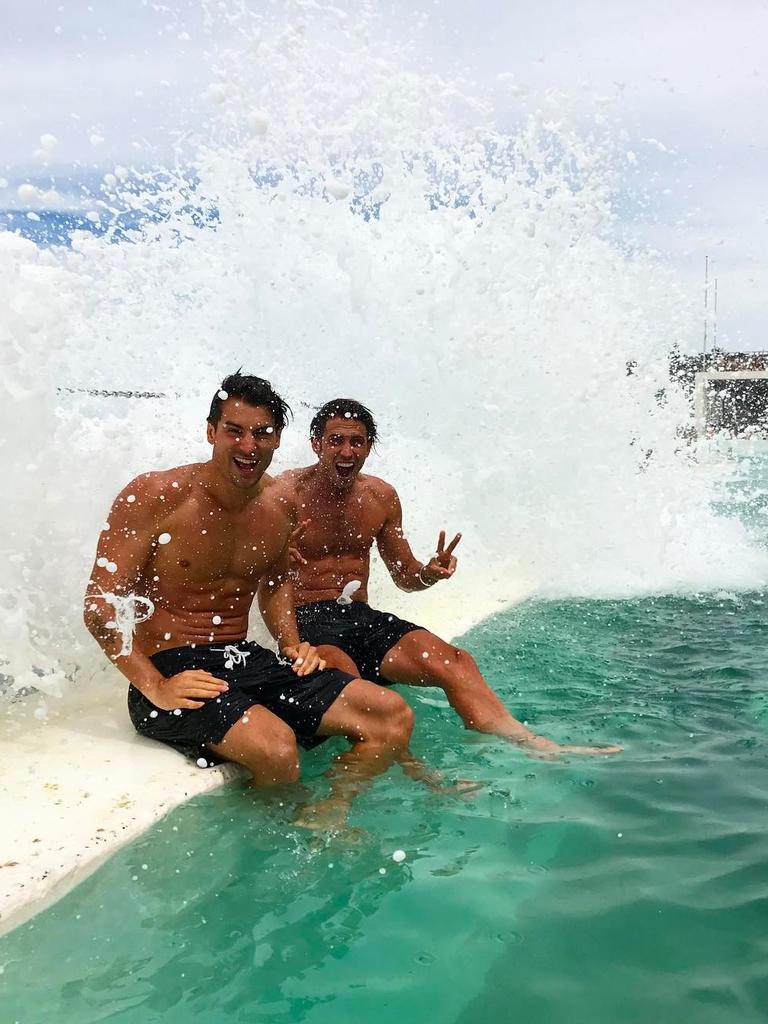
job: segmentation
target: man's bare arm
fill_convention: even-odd
[[[379,552],[395,584],[402,590],[409,592],[425,590],[436,582],[438,578],[427,575],[428,565],[420,562],[415,556],[403,532],[402,521],[402,507],[397,494],[392,488],[386,496],[388,508],[387,517],[376,539]]]
[[[122,655],[123,633],[107,624],[115,621],[116,605],[105,596],[110,594],[119,599],[133,595],[160,535],[161,518],[159,496],[148,477],[139,477],[128,485],[116,498],[109,515],[109,528],[100,534],[95,560],[84,598],[84,623],[107,656],[126,678],[154,704],[168,710],[178,707],[197,708],[202,706],[201,699],[217,695],[227,688],[227,684],[203,672],[195,671],[181,673],[169,680],[165,679],[131,637],[130,653]]]
[[[315,670],[325,668],[325,663],[319,656],[314,646],[300,640],[295,614],[295,600],[289,569],[288,541],[279,558],[270,568],[260,580],[257,591],[259,607],[266,626],[276,641],[282,654],[293,662],[294,671],[300,676],[308,675]]]

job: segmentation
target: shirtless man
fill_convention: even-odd
[[[246,766],[257,786],[294,782],[299,776],[297,740],[308,749],[335,735],[347,736],[353,747],[338,760],[332,783],[333,819],[315,814],[315,827],[341,824],[355,792],[404,753],[414,724],[411,710],[399,696],[353,674],[329,667],[297,629],[288,566],[288,541],[295,524],[267,471],[278,445],[290,409],[265,380],[237,373],[226,378],[211,404],[206,433],[213,452],[209,461],[136,477],[116,498],[101,536],[85,600],[85,623],[101,647],[129,682],[128,707],[136,731],[185,752],[203,766],[210,760],[227,760]],[[282,658],[246,639],[249,613],[256,594],[264,620],[278,643]],[[135,640],[125,617],[132,609],[152,613],[136,625]]]
[[[291,537],[291,556],[294,568],[297,615],[300,630],[329,665],[382,682],[441,687],[467,728],[499,736],[541,754],[565,752],[599,754],[619,753],[621,747],[584,747],[558,744],[530,731],[510,714],[484,680],[472,656],[415,624],[370,608],[366,601],[371,549],[374,541],[395,584],[404,591],[421,591],[453,576],[456,565],[455,549],[461,537],[457,535],[446,547],[444,531],[440,533],[436,554],[424,565],[416,559],[402,531],[402,509],[394,487],[361,471],[378,434],[371,411],[352,399],[336,399],[323,406],[315,415],[310,428],[312,448],[318,459],[316,465],[283,473],[277,480],[297,505],[301,521]]]

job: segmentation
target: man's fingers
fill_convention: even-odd
[[[310,673],[313,669],[312,665],[313,657],[316,653],[314,648],[307,640],[300,643],[298,650],[298,656],[295,663],[296,671],[299,676],[304,676]]]
[[[207,691],[216,693],[225,691],[229,688],[227,682],[211,675],[203,671],[190,671],[176,681],[183,686],[191,686],[199,688],[203,688]]]
[[[185,698],[179,698],[177,702],[177,707],[187,709],[198,709],[203,707],[204,703]]]
[[[204,670],[192,669],[179,674],[178,678],[184,677],[187,680],[194,680],[199,682],[214,683],[220,686],[227,686],[225,681]]]
[[[460,541],[462,536],[461,532],[456,534],[456,535],[449,545],[445,550],[445,555],[451,555],[454,550]]]
[[[437,554],[439,555],[443,553],[444,546],[445,542],[445,531],[441,530],[439,534],[437,549]]]
[[[309,563],[307,563],[307,559],[301,554],[300,550],[296,547],[289,547],[289,557],[291,561],[300,563],[305,565]]]
[[[300,522],[290,535],[290,539],[295,542],[301,538],[311,522],[311,519],[307,519]]]
[[[202,686],[189,686],[184,689],[183,696],[188,699],[210,699],[220,694],[222,691],[218,689],[207,688]]]

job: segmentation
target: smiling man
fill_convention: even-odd
[[[533,733],[511,715],[483,678],[472,656],[417,625],[371,608],[367,602],[371,547],[375,544],[395,584],[404,591],[422,591],[453,576],[456,565],[454,551],[461,538],[458,533],[448,545],[441,530],[435,554],[425,564],[416,559],[402,530],[402,509],[395,488],[382,480],[361,472],[378,434],[371,411],[353,399],[335,399],[319,409],[310,426],[311,444],[318,461],[314,465],[282,474],[277,481],[285,489],[286,499],[296,503],[301,521],[292,535],[291,551],[295,580],[297,619],[303,636],[316,645],[321,656],[337,668],[378,681],[441,687],[467,728],[499,736],[541,754],[568,752],[591,754],[617,753],[621,747],[585,747],[559,744]]]
[[[212,400],[206,434],[212,447],[211,460],[138,476],[117,496],[100,539],[85,601],[85,623],[106,654],[129,681],[128,707],[137,732],[174,747],[203,763],[219,758],[245,765],[258,785],[292,782],[299,774],[296,740],[309,749],[333,735],[345,735],[351,742],[332,783],[334,817],[315,815],[314,827],[340,824],[356,790],[406,750],[412,727],[412,712],[399,696],[347,672],[327,667],[310,642],[299,640],[288,568],[288,542],[296,523],[267,470],[278,447],[289,409],[266,380],[237,373],[226,378]],[[279,644],[282,658],[246,639],[249,611],[257,594],[262,617]],[[133,630],[130,613],[139,606],[146,616]]]

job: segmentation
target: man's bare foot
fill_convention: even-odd
[[[581,755],[610,755],[622,752],[623,748],[617,745],[602,747],[595,747],[566,744],[560,744],[541,736],[534,736],[521,744],[525,748],[535,757],[550,757],[569,753]]]
[[[351,827],[347,823],[348,804],[329,797],[305,806],[293,821],[296,826],[316,832],[332,833],[337,838],[341,838],[346,841],[359,842],[366,834],[362,829]]]
[[[429,787],[432,792],[442,795],[461,797],[465,797],[474,796],[485,784],[479,781],[464,779],[458,779],[450,782],[437,781]]]

